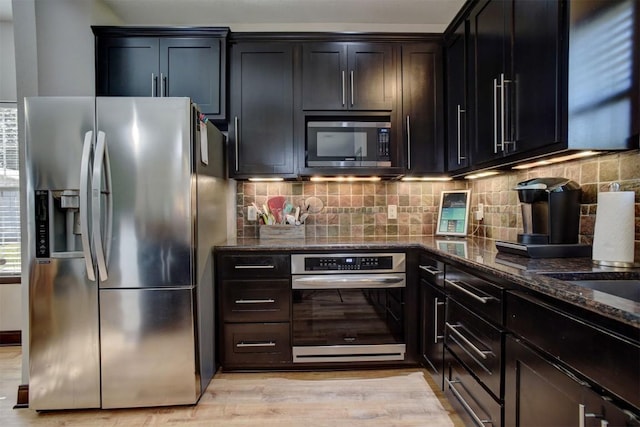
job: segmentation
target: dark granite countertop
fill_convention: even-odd
[[[634,278],[640,278],[640,269],[617,269],[593,266],[590,258],[571,258],[535,259],[496,252],[495,241],[481,238],[451,238],[428,236],[389,238],[322,238],[291,241],[284,240],[235,239],[216,246],[216,250],[279,251],[295,251],[367,249],[375,250],[413,247],[425,249],[443,258],[501,278],[521,287],[527,288],[640,329],[640,304],[632,301],[580,286],[567,281],[546,276],[539,273],[564,273],[568,275],[579,273],[601,273],[604,277],[619,278],[625,275],[630,275]]]

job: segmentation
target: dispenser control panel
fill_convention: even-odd
[[[48,191],[38,190],[35,195],[35,220],[36,258],[50,258],[49,219],[49,196]]]

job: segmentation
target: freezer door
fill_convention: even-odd
[[[96,283],[86,280],[84,260],[77,258],[60,259],[32,260],[30,268],[29,301],[29,344],[30,348],[29,365],[29,405],[31,409],[44,410],[87,408],[100,408],[100,374],[98,316],[98,292]]]
[[[194,264],[193,250],[192,167],[192,120],[189,98],[138,98],[100,97],[96,99],[97,131],[105,134],[105,152],[109,159],[111,176],[111,189],[107,188],[104,178],[101,191],[104,200],[111,197],[112,209],[104,201],[101,213],[103,226],[112,219],[111,231],[108,226],[101,227],[108,275],[101,275],[100,288],[135,288],[191,286]]]
[[[195,364],[193,289],[100,289],[101,358],[102,362],[102,408],[115,408],[195,404],[200,394],[200,383]]]

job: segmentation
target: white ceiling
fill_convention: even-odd
[[[123,20],[125,25],[221,25],[228,26],[235,31],[249,30],[322,31],[377,31],[442,32],[462,6],[465,0],[102,0]]]

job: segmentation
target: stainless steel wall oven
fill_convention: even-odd
[[[293,322],[292,345],[294,363],[396,361],[404,361],[406,350],[405,327],[405,302],[406,288],[405,253],[340,253],[336,254],[294,254],[291,258],[293,301]]]

